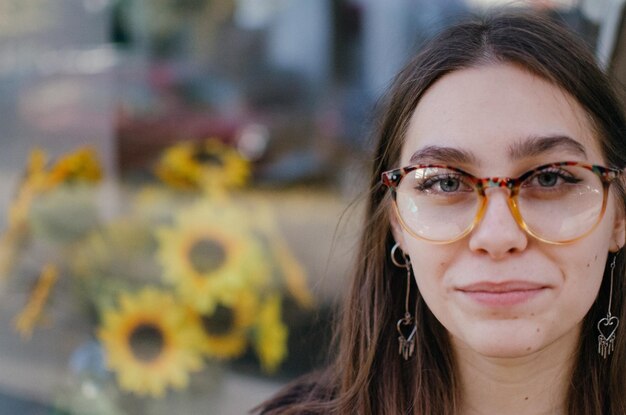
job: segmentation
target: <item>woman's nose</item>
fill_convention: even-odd
[[[520,226],[515,219],[509,205],[509,191],[503,188],[492,188],[486,190],[486,207],[483,215],[479,222],[469,235],[469,246],[472,251],[488,254],[494,259],[500,259],[511,253],[515,253],[523,251],[526,247],[528,243],[528,235]]]

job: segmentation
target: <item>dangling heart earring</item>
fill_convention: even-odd
[[[407,256],[403,254],[404,259],[404,263],[399,262],[395,257],[399,244],[396,243],[391,250],[391,259],[394,265],[400,268],[405,268],[407,272],[407,284],[405,302],[405,316],[397,321],[396,327],[399,334],[398,338],[399,346],[399,353],[406,361],[414,354],[416,338],[415,338],[417,329],[416,322],[409,310],[410,296],[411,270],[411,265],[410,260]]]
[[[598,352],[605,360],[614,350],[615,341],[616,335],[616,331],[619,325],[619,318],[611,315],[611,306],[613,285],[614,271],[617,255],[615,255],[612,260],[610,267],[611,267],[610,276],[610,292],[607,316],[603,318],[598,322],[597,327],[600,333],[598,337]]]

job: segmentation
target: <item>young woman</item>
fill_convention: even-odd
[[[563,28],[536,15],[508,13],[455,25],[438,36],[399,74],[389,92],[379,126],[369,202],[351,290],[337,331],[339,342],[335,361],[326,371],[301,379],[261,408],[262,414],[508,414],[626,415],[626,346],[624,292],[625,203],[622,170],[626,164],[626,127],[624,115],[608,82],[583,44]]]

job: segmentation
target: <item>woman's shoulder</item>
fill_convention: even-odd
[[[299,378],[287,385],[273,397],[258,406],[254,411],[260,415],[286,415],[290,414],[307,415],[312,415],[322,413],[324,407],[328,408],[328,404],[335,396],[334,382],[330,381],[325,373],[316,372]]]

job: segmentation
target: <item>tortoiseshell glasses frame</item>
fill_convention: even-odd
[[[381,178],[381,183],[391,191],[395,212],[401,225],[414,237],[436,244],[446,244],[459,240],[469,234],[483,218],[487,205],[486,189],[496,187],[508,189],[508,205],[513,216],[518,225],[531,236],[541,241],[552,244],[565,244],[574,242],[584,237],[593,231],[600,222],[605,214],[610,184],[624,174],[622,170],[602,166],[571,161],[563,161],[554,163],[544,164],[526,172],[517,178],[503,177],[496,177],[478,178],[458,168],[442,164],[418,164],[383,172]],[[529,179],[549,169],[558,169],[565,167],[574,167],[584,169],[594,174],[599,178],[603,190],[602,205],[597,218],[591,227],[583,231],[580,235],[562,240],[553,240],[540,235],[528,225],[520,212],[518,200],[521,186]],[[401,214],[398,205],[398,188],[402,180],[411,173],[420,169],[444,169],[462,176],[478,195],[478,207],[473,221],[459,234],[444,240],[431,239],[419,234],[408,226]]]

